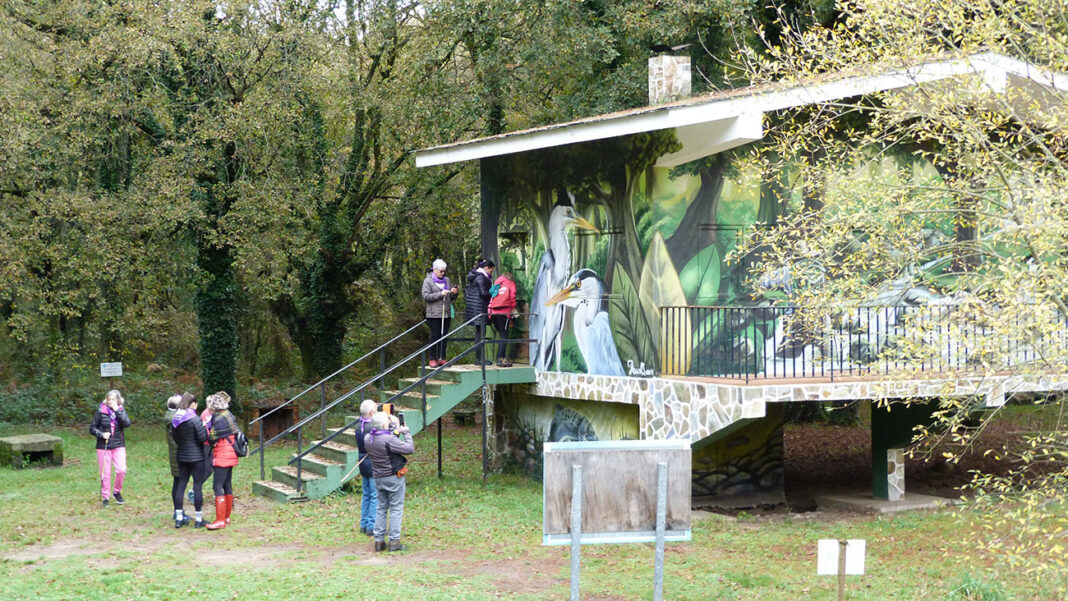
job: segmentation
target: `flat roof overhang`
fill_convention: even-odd
[[[900,90],[923,84],[967,76],[978,76],[991,92],[1001,94],[1011,87],[1047,107],[1058,99],[1051,98],[1053,91],[1068,91],[1068,77],[997,53],[981,53],[962,58],[934,60],[906,68],[873,75],[845,75],[813,83],[776,86],[761,86],[716,92],[661,105],[645,107],[424,149],[416,153],[416,167],[424,167],[461,162],[672,128],[683,145],[682,150],[662,157],[656,165],[670,167],[761,139],[764,113],[887,91]],[[1014,106],[1026,110],[1026,102],[1013,102]]]

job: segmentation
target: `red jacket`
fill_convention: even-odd
[[[208,433],[209,442],[213,445],[213,467],[235,467],[238,463],[238,458],[233,449],[233,442],[237,427],[233,416],[227,409],[213,415]]]
[[[514,282],[501,275],[496,280],[494,284],[500,286],[497,295],[491,298],[489,304],[489,314],[510,314],[516,308],[516,287]]]

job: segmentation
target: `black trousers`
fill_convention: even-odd
[[[510,316],[506,314],[493,314],[489,316],[497,334],[497,338],[503,340],[507,340],[508,336],[508,328]],[[497,362],[507,357],[508,342],[500,342],[497,346],[497,354],[496,356]]]
[[[214,467],[213,484],[214,493],[216,497],[220,497],[224,495],[233,493],[232,484],[232,467],[219,467]]]
[[[202,489],[205,477],[205,473],[202,462],[179,462],[179,476],[174,479],[174,484],[172,488],[172,496],[175,510],[182,509],[186,487],[191,476],[193,480],[194,504],[196,511],[201,511],[203,506],[203,494]]]
[[[427,317],[426,322],[430,331],[429,343],[433,345],[428,349],[428,360],[446,360],[446,353],[447,339],[442,337],[450,331],[451,318],[445,317],[444,319]],[[432,344],[439,340],[439,344]]]
[[[487,315],[483,314],[480,318],[473,323],[474,327],[475,341],[481,341],[485,339],[486,328],[487,324]],[[476,351],[476,362],[483,362],[484,358],[484,346],[480,346]]]
[[[204,458],[200,465],[200,468],[202,472],[202,482],[206,483],[213,475],[212,456],[212,447],[204,444]]]

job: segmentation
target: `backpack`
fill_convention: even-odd
[[[246,457],[249,452],[249,447],[247,439],[243,432],[238,429],[234,435],[234,440],[232,446],[237,457]]]

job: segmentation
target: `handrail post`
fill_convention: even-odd
[[[263,447],[264,440],[263,429],[263,424],[261,421],[257,426],[259,438],[259,446],[260,478],[261,480],[265,480],[265,461],[264,457],[265,451]]]
[[[320,409],[321,413],[320,417],[321,425],[321,438],[325,438],[326,434],[326,414],[325,410],[326,400],[326,386],[325,381],[320,385],[320,402],[321,400]]]
[[[421,354],[419,371],[421,383],[422,409],[422,427],[426,428],[427,422],[427,402],[425,366],[427,362],[426,357],[426,350],[424,349]]]
[[[438,475],[439,479],[443,477],[442,462],[442,419],[440,416],[437,421],[437,461]]]
[[[301,456],[302,450],[302,429],[298,429],[297,433],[298,451],[296,483],[296,490],[299,497],[301,490],[302,457]]]

